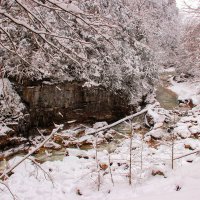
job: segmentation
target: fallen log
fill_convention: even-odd
[[[127,120],[131,120],[135,117],[139,116],[147,112],[148,112],[148,110],[153,108],[156,106],[154,105],[152,106],[150,106],[142,110],[141,111],[126,117],[115,122],[111,124],[95,130],[95,131],[90,132],[88,135],[94,134],[99,132],[113,127],[117,125],[122,123],[123,122]]]
[[[26,155],[19,161],[10,168],[4,172],[3,173],[0,177],[1,180],[4,177],[8,174],[25,160],[29,157],[35,152],[39,149],[52,138],[57,131],[63,127],[63,125],[60,125],[58,126],[54,129],[53,130],[49,136],[41,143],[37,146],[31,151]]]

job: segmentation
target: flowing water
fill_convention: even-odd
[[[173,92],[167,88],[167,84],[168,84],[166,80],[168,79],[170,74],[168,72],[167,74],[163,74],[161,78],[162,79],[162,83],[163,85],[160,84],[156,89],[156,97],[161,106],[162,107],[166,109],[173,109],[178,106],[177,97],[177,95]],[[105,149],[109,151],[114,151],[117,147],[118,144],[124,139],[123,135],[127,136],[127,138],[130,134],[130,127],[127,123],[123,123],[113,128],[116,131],[120,133],[121,134],[116,134],[111,142],[107,143],[102,143],[104,144],[99,145],[98,150],[101,151]],[[48,161],[62,160],[66,154],[66,150],[63,148],[60,150],[48,150],[48,153],[43,150],[33,156],[38,160],[36,161],[38,161],[42,163]],[[141,116],[134,119],[133,123],[142,123],[145,116]],[[0,161],[0,172],[4,169],[6,165],[6,161],[4,160],[5,161]],[[79,149],[88,150],[94,148],[90,145],[84,145]],[[148,131],[144,128],[138,130],[138,133],[143,134],[147,132]],[[14,155],[17,156],[21,156],[24,154],[20,154],[18,155]]]
[[[162,107],[168,110],[171,110],[178,106],[177,96],[176,93],[175,93],[167,88],[161,85],[156,88],[156,98],[160,104],[161,106]]]
[[[178,107],[178,98],[177,94],[170,90],[168,87],[170,85],[168,79],[169,81],[169,78],[175,75],[175,71],[170,71],[166,72],[163,72],[160,77],[161,80],[159,85],[156,88],[156,98],[162,107],[168,110],[171,110],[177,107]]]

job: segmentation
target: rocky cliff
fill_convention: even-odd
[[[136,107],[142,102],[138,102],[138,105],[130,105],[130,100],[125,93],[116,93],[112,92],[101,86],[89,85],[91,86],[84,86],[83,82],[78,82],[74,81],[74,82],[57,83],[53,84],[49,83],[43,83],[38,85],[20,86],[22,91],[21,95],[22,99],[26,104],[30,114],[31,122],[32,126],[42,126],[44,127],[50,125],[54,122],[57,123],[61,123],[66,122],[71,120],[75,120],[78,122],[86,122],[106,120],[107,121],[113,121],[118,119],[136,110]]]

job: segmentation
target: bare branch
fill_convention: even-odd
[[[0,184],[4,185],[7,189],[11,195],[13,199],[13,200],[17,200],[17,199],[7,184],[1,181],[0,180]]]
[[[34,159],[28,158],[26,159],[28,159],[34,163],[40,170],[44,172],[44,175],[47,175],[53,186],[54,188],[54,183],[52,178],[49,173],[44,170]]]
[[[81,20],[82,21],[87,25],[93,30],[100,35],[110,44],[111,44],[111,45],[115,50],[115,51],[119,53],[119,52],[113,43],[108,39],[101,33],[96,28],[83,18],[77,14],[74,13],[69,11],[65,8],[60,6],[59,2],[56,3],[55,1],[47,0],[49,2],[56,6],[62,10]],[[123,61],[126,63],[126,62],[124,59]]]
[[[2,43],[0,41],[0,45],[7,50],[12,53],[16,55],[25,63],[29,65],[32,65],[30,63],[23,58],[23,56],[22,56],[15,51],[12,50],[7,47]]]
[[[177,157],[172,160],[177,160],[185,157],[191,155],[195,154],[200,152],[200,150],[199,150],[192,152],[178,157]]]
[[[11,38],[10,34],[4,29],[0,26],[0,29],[6,34],[9,39],[9,40],[11,43],[13,47],[14,51],[16,51],[16,47],[12,39]]]
[[[44,25],[42,21],[31,11],[28,9],[29,8],[24,5],[26,4],[22,4],[21,1],[22,0],[15,0],[21,7],[36,19],[46,30],[47,31],[49,32],[48,28]]]

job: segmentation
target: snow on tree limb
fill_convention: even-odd
[[[59,0],[47,0],[44,2],[37,0],[13,0],[11,5],[9,0],[5,0],[1,3],[0,14],[0,26],[2,50],[1,52],[4,69],[6,74],[17,79],[29,78],[35,80],[41,80],[45,78],[60,80],[71,80],[73,79],[100,84],[111,90],[118,91],[125,91],[131,99],[141,93],[142,88],[144,93],[149,89],[157,75],[157,67],[161,61],[165,64],[169,62],[172,46],[176,45],[174,32],[167,32],[170,26],[174,25],[175,8],[175,4],[170,5],[167,0],[164,4],[156,3],[152,0],[138,0],[133,3],[132,1],[113,0],[101,2],[101,0],[75,1],[71,2]],[[166,5],[170,10],[163,10]]]

